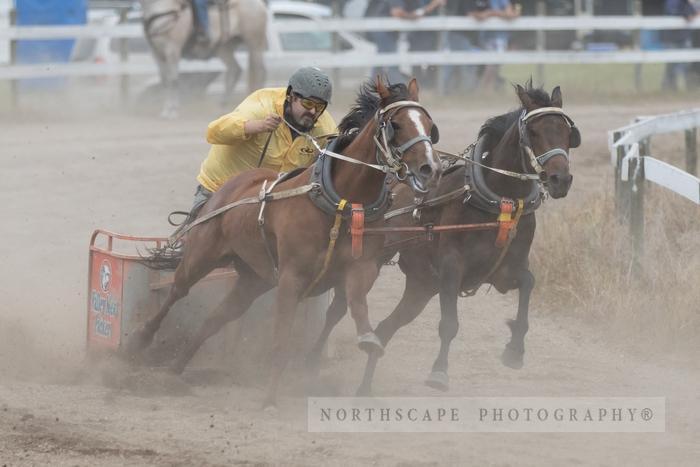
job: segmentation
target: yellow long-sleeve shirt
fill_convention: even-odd
[[[246,170],[256,168],[269,134],[265,132],[250,136],[245,134],[244,125],[247,121],[263,119],[271,114],[284,115],[284,105],[286,94],[286,88],[266,88],[254,92],[238,105],[234,111],[208,124],[207,141],[212,145],[206,158],[203,162],[197,179],[200,184],[212,192],[216,191],[230,178]],[[282,122],[274,131],[261,167],[283,172],[310,165],[316,155],[316,151],[312,144],[303,137],[292,139],[291,130]],[[330,114],[324,110],[310,134],[317,137],[338,132],[336,125]]]

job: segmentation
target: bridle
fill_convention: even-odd
[[[430,118],[428,111],[418,102],[410,101],[398,101],[377,110],[374,118],[377,123],[377,129],[373,137],[376,146],[377,164],[372,164],[348,157],[321,147],[316,137],[312,136],[307,132],[300,131],[283,118],[283,122],[292,130],[308,139],[319,152],[319,157],[326,156],[352,163],[369,167],[387,174],[391,173],[402,181],[413,174],[403,160],[403,155],[413,146],[421,142],[427,142],[431,147],[437,138],[437,127],[434,126],[431,135],[419,135],[398,146],[392,144],[393,136],[393,127],[390,120],[400,108],[421,108]],[[414,187],[415,189],[422,190],[422,188]]]
[[[537,175],[538,179],[544,182],[547,180],[545,169],[543,167],[551,158],[558,156],[563,156],[569,163],[569,155],[568,151],[562,148],[553,148],[539,155],[535,155],[531,145],[527,129],[528,122],[536,119],[545,115],[559,115],[563,117],[571,131],[569,148],[578,146],[578,144],[570,144],[581,138],[572,119],[564,113],[562,109],[557,107],[544,107],[527,112],[525,109],[520,116],[518,122],[520,148],[528,158],[531,166]]]
[[[373,137],[377,150],[377,161],[381,163],[381,154],[386,165],[391,168],[397,179],[403,181],[411,174],[407,164],[403,160],[403,156],[410,148],[419,143],[423,142],[427,142],[432,149],[434,142],[436,131],[431,131],[431,135],[418,135],[403,143],[397,146],[392,143],[394,135],[394,129],[392,123],[392,118],[401,108],[417,108],[422,110],[432,120],[429,113],[419,102],[402,100],[392,103],[377,111],[375,115],[375,120],[377,123],[377,130]]]

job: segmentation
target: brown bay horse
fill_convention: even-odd
[[[319,209],[310,197],[311,193],[267,202],[264,214],[264,240],[259,222],[260,203],[240,205],[195,227],[186,234],[181,257],[169,262],[177,266],[173,285],[160,311],[129,339],[130,352],[139,352],[149,345],[171,306],[188,293],[190,287],[216,267],[232,263],[239,274],[228,295],[181,350],[171,365],[174,371],[181,372],[204,341],[222,328],[226,323],[243,315],[255,299],[276,285],[277,293],[270,381],[264,401],[264,406],[274,406],[280,378],[288,360],[290,332],[298,304],[306,295],[313,296],[335,287],[337,299],[348,303],[356,324],[359,346],[369,353],[380,345],[370,326],[366,296],[378,275],[379,267],[376,257],[382,250],[384,238],[378,237],[364,242],[362,256],[355,260],[344,220],[327,272],[316,280],[326,258],[334,216]],[[315,165],[274,187],[273,194],[309,185],[320,165],[326,167],[332,188],[340,198],[364,205],[370,218],[370,207],[383,196],[388,199],[386,171],[393,172],[419,193],[435,187],[441,175],[441,165],[432,147],[433,121],[418,101],[418,86],[416,82],[386,86],[378,79],[376,83],[365,85],[360,92],[356,105],[340,124],[341,133],[334,150],[343,156],[367,164],[361,165],[321,155]],[[254,169],[232,178],[211,198],[199,213],[200,217],[235,201],[258,196],[262,185],[276,180],[277,173],[264,169]],[[156,264],[163,259],[158,252],[146,261]],[[366,225],[383,224],[381,209],[377,220]]]
[[[375,333],[385,347],[399,328],[413,321],[423,310],[432,297],[439,293],[441,313],[439,328],[441,348],[426,384],[441,390],[448,390],[447,372],[449,345],[458,332],[457,301],[461,293],[472,292],[483,283],[491,284],[501,293],[518,288],[519,299],[516,319],[508,322],[512,336],[502,356],[503,364],[518,369],[523,365],[524,337],[528,330],[529,297],[536,281],[529,269],[528,257],[536,226],[535,211],[541,201],[541,185],[553,199],[565,197],[573,179],[569,171],[569,149],[580,145],[580,135],[573,123],[562,111],[562,95],[558,87],[549,95],[540,89],[533,89],[530,82],[524,87],[515,87],[523,108],[488,120],[483,126],[472,163],[445,172],[439,187],[428,194],[427,199],[453,192],[469,184],[466,193],[443,204],[421,210],[419,223],[439,225],[474,224],[494,222],[499,214],[498,205],[501,199],[524,199],[524,211],[517,225],[517,231],[499,264],[499,258],[503,249],[495,246],[496,229],[473,232],[445,232],[435,235],[435,239],[400,248],[399,266],[406,276],[404,294],[394,311],[376,327]],[[358,395],[369,395],[376,365],[381,353],[368,354],[368,361]],[[414,204],[414,196],[398,185],[394,190],[395,199],[393,207],[397,209]],[[395,227],[416,225],[410,213],[390,218],[385,225]],[[473,162],[519,174],[529,174],[530,180],[522,180],[481,167]],[[402,235],[387,236],[388,245],[400,241]],[[385,257],[391,257],[397,251],[389,246]],[[328,317],[327,328],[339,319]],[[326,339],[331,329],[324,329],[321,338]],[[315,350],[323,347],[319,342]]]

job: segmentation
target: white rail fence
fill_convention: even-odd
[[[658,184],[700,205],[700,179],[696,176],[698,152],[697,145],[697,130],[700,125],[700,108],[676,113],[646,117],[639,117],[629,125],[609,132],[609,146],[612,164],[615,170],[615,193],[616,207],[619,214],[628,220],[637,258],[643,253],[645,180]],[[686,171],[652,157],[650,149],[652,136],[666,133],[685,131]]]
[[[338,52],[320,59],[307,54],[303,57],[305,62],[335,69],[365,67],[380,65],[464,65],[487,64],[540,64],[659,63],[700,61],[700,49],[680,49],[653,51],[634,49],[602,52],[580,51],[544,51],[544,32],[568,30],[581,31],[604,30],[624,30],[636,32],[647,30],[700,29],[700,18],[690,23],[681,18],[628,16],[612,17],[579,16],[575,17],[524,17],[511,21],[492,19],[480,22],[468,17],[434,17],[413,21],[379,18],[356,19],[282,20],[274,22],[277,32],[307,32],[311,30],[337,32],[358,32],[384,30],[399,31],[471,31],[484,30],[537,31],[537,50],[496,53],[480,51],[448,51],[444,45],[438,52],[408,52],[368,56],[364,54]],[[52,63],[0,66],[0,79],[10,80],[64,76],[152,74],[157,71],[154,63],[130,63],[126,49],[120,63]],[[113,26],[25,26],[0,29],[0,41],[10,41],[40,39],[47,40],[73,38],[106,38],[127,39],[144,37],[141,25],[121,24]],[[267,66],[292,66],[299,63],[300,53],[268,53],[265,58]],[[217,60],[182,63],[182,72],[222,71],[223,67]]]

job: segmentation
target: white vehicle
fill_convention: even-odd
[[[268,24],[268,34],[267,69],[269,82],[278,84],[286,79],[293,70],[304,64],[322,66],[332,54],[353,54],[372,55],[376,53],[376,45],[357,34],[345,32],[316,31],[312,29],[302,32],[279,32],[275,26],[279,20],[308,20],[321,21],[332,16],[332,9],[323,5],[296,1],[273,1],[268,4],[269,19]],[[97,63],[119,63],[120,57],[121,39],[81,39],[76,42],[73,52],[73,61],[91,61]],[[127,39],[129,63],[152,63],[149,47],[145,38]],[[90,10],[87,18],[90,24],[105,26],[111,26],[119,23],[119,13],[112,9]],[[133,9],[127,14],[127,22],[131,24],[140,24],[142,20],[139,4],[135,3]],[[356,81],[369,73],[368,69],[354,69],[349,75],[344,71],[343,76]],[[247,63],[244,48],[236,54],[240,65],[245,68]],[[283,62],[299,64],[294,66],[276,64],[273,57],[284,57]]]

